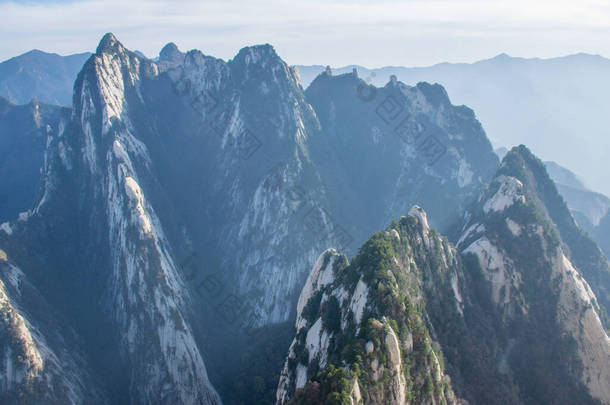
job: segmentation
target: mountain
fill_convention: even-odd
[[[242,359],[261,355],[252,350],[276,350],[289,344],[288,332],[299,292],[317,257],[331,245],[350,253],[390,217],[414,203],[428,204],[439,229],[448,228],[497,168],[498,160],[471,109],[453,106],[442,86],[423,84],[413,87],[394,81],[375,89],[353,75],[323,75],[304,93],[295,73],[268,44],[244,48],[228,62],[194,51],[183,53],[173,43],[165,46],[156,62],[129,51],[110,33],[84,65],[75,82],[72,110],[63,109],[45,137],[41,177],[29,180],[28,188],[43,184],[34,204],[21,216],[2,225],[0,244],[9,265],[19,268],[31,285],[76,335],[85,360],[81,381],[99,381],[99,390],[110,403],[218,403],[217,387],[226,403],[239,403],[271,390],[260,386],[280,370],[255,370],[242,382],[233,378],[254,367]],[[30,302],[23,300],[23,314],[31,313]],[[13,149],[16,159],[23,157],[25,150]],[[6,389],[11,392],[22,389],[18,382]],[[32,319],[31,330],[39,327]]]
[[[462,311],[461,303],[457,286],[460,269],[456,250],[427,227],[426,213],[416,206],[409,216],[395,222],[385,231],[374,234],[362,247],[359,254],[349,263],[347,258],[331,249],[322,254],[316,263],[300,295],[295,326],[297,331],[282,373],[277,394],[277,403],[304,404],[357,403],[394,404],[417,403],[438,403],[457,404],[450,377],[446,373],[438,344],[427,324],[430,314],[424,308],[427,288],[435,289],[440,294],[449,292],[446,317]]]
[[[137,183],[149,179],[150,158],[143,144],[132,135],[135,127],[120,112],[127,107],[126,99],[139,100],[141,81],[156,72],[156,66],[127,51],[110,33],[103,38],[95,54],[87,61],[75,84],[75,103],[70,120],[60,125],[61,130],[49,140],[46,152],[43,193],[35,209],[19,223],[11,223],[11,235],[0,241],[11,265],[22,263],[21,269],[41,291],[42,295],[66,318],[86,343],[87,356],[93,365],[90,370],[83,368],[81,372],[102,375],[110,403],[164,403],[203,404],[221,403],[209,381],[200,349],[197,345],[190,320],[192,303],[178,269],[169,252],[169,243],[155,214]],[[7,387],[9,392],[22,388],[18,385]],[[32,330],[40,326],[33,323]]]
[[[18,403],[53,404],[82,403],[109,404],[108,400],[104,393],[99,376],[91,375],[89,362],[84,354],[83,343],[69,326],[29,281],[23,272],[12,264],[4,251],[0,250],[0,354],[2,358],[0,369],[0,402],[9,404]]]
[[[610,272],[607,260],[598,252],[599,263],[574,252],[573,222],[558,219],[559,213],[571,218],[543,166],[525,147],[518,147],[508,153],[494,178],[469,209],[458,234],[457,248],[429,227],[426,212],[414,206],[409,214],[370,238],[351,261],[334,250],[325,251],[317,261],[301,293],[297,309],[296,332],[283,369],[277,393],[277,404],[348,403],[549,404],[610,404],[610,341],[601,319],[604,315],[602,297],[598,303],[594,290],[604,297]]]
[[[544,162],[547,173],[556,184],[560,184],[563,186],[569,187],[573,189],[579,189],[583,190],[587,188],[586,187],[583,181],[575,174],[568,169],[556,163],[557,162],[548,161]],[[507,150],[505,154],[509,152]]]
[[[393,74],[404,83],[415,84],[419,82],[440,83],[445,87],[456,105],[464,104],[474,109],[494,144],[506,145],[527,144],[539,155],[548,160],[554,160],[584,175],[589,187],[610,196],[607,179],[597,168],[602,167],[608,157],[605,151],[610,149],[607,138],[599,129],[605,127],[601,119],[609,112],[603,99],[604,90],[610,90],[607,78],[610,70],[610,61],[597,55],[578,54],[548,59],[535,59],[517,58],[502,54],[493,58],[472,63],[443,63],[427,67],[388,67],[369,69],[355,65],[334,69],[336,74],[350,73],[356,70],[361,79],[377,86],[384,86]],[[89,53],[61,56],[35,50],[0,63],[0,94],[19,104],[24,104],[33,99],[52,104],[71,105],[72,85]],[[321,65],[297,66],[297,74],[303,86],[308,87],[326,68]],[[581,133],[598,134],[582,138]]]
[[[415,204],[427,207],[436,227],[444,231],[479,192],[498,166],[498,160],[480,124],[475,118],[474,112],[465,106],[453,106],[443,86],[421,83],[412,87],[394,80],[379,88],[371,87],[352,73],[336,76],[325,73],[319,76],[307,89],[306,95],[321,123],[325,135],[311,140],[313,156],[325,179],[327,185],[339,199],[335,201],[337,221],[342,224],[351,224],[358,217],[358,226],[345,226],[357,243],[362,243],[372,234]]]
[[[593,235],[595,235],[595,229],[599,226],[601,221],[608,213],[610,209],[610,199],[602,194],[589,190],[577,176],[569,170],[553,162],[544,162],[545,166],[549,175],[553,180],[557,186],[559,192],[566,201],[574,217],[582,228]]]
[[[610,256],[610,212],[600,221],[600,223],[595,230],[594,235],[599,245],[603,250],[606,254],[607,257]]]
[[[494,151],[501,161],[504,158],[509,151],[507,148],[503,147],[498,147],[500,148],[496,148]]]
[[[78,73],[82,68],[85,61],[90,57],[91,53],[85,53],[63,56],[52,53],[48,53],[37,50],[33,50],[0,63],[0,95],[5,97],[18,104],[25,104],[34,99],[50,104],[68,106],[72,104],[73,85]]]
[[[548,223],[552,230],[560,240],[563,252],[580,271],[593,289],[602,308],[602,316],[610,306],[610,264],[600,249],[595,243],[576,223],[567,205],[546,170],[543,162],[533,155],[529,149],[522,145],[513,149],[503,160],[499,173],[516,179],[524,185],[524,198],[537,206],[536,215]]]
[[[275,381],[280,380],[279,401],[342,396],[382,402],[416,398],[436,403],[556,403],[559,397],[583,403],[607,402],[607,337],[601,323],[610,300],[609,263],[594,242],[579,229],[541,162],[522,146],[508,153],[501,165],[472,109],[453,105],[443,86],[423,83],[410,87],[393,78],[383,87],[370,86],[353,72],[341,75],[324,72],[304,92],[297,75],[269,45],[248,46],[227,62],[194,50],[183,54],[172,42],[164,47],[156,62],[128,50],[111,34],[106,34],[75,79],[72,108],[51,107],[37,102],[19,106],[3,100],[0,120],[2,151],[12,158],[5,175],[23,172],[23,190],[15,194],[0,230],[1,331],[0,350],[6,358],[0,394],[4,402],[207,404],[269,402]],[[498,268],[485,259],[486,239],[516,265],[503,267],[517,282],[514,290],[496,289]],[[416,204],[427,209],[431,225],[455,239],[457,248],[429,227],[427,216],[419,207],[381,233],[375,233]],[[280,376],[279,350],[291,350]],[[507,307],[497,291],[516,297]],[[493,226],[506,223],[518,236]],[[295,312],[297,335],[290,335]]]
[[[610,112],[610,107],[603,96],[610,90],[610,60],[597,55],[579,54],[547,59],[530,59],[513,57],[503,54],[473,63],[443,63],[427,67],[385,67],[377,69],[369,69],[359,66],[349,66],[333,69],[336,74],[351,73],[355,67],[360,77],[377,86],[384,85],[392,74],[403,82],[411,85],[422,81],[442,84],[456,105],[464,104],[473,108],[492,142],[498,145],[511,145],[526,144],[538,155],[545,160],[552,160],[581,174],[587,181],[589,187],[610,196],[610,184],[604,171],[598,168],[604,167],[610,156],[610,141],[604,119]],[[298,66],[303,84],[306,88],[325,67],[319,66],[308,67]]]
[[[602,249],[608,258],[610,255],[610,234],[609,230],[610,218],[610,199],[602,194],[594,192],[586,188],[582,181],[573,173],[567,169],[553,162],[544,162],[545,166],[549,175],[555,183],[559,192],[564,199],[578,225],[592,237]]]
[[[515,381],[526,396],[522,400],[527,403],[587,403],[585,391],[602,403],[610,403],[610,372],[607,366],[609,355],[610,341],[603,325],[608,329],[607,309],[609,305],[610,265],[595,243],[578,228],[543,165],[526,147],[520,146],[512,150],[504,159],[496,178],[468,214],[457,246],[466,257],[474,255],[488,284],[494,315],[503,321],[497,331],[506,339],[506,364],[511,368]]]

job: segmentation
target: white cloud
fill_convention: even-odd
[[[231,57],[243,46],[255,43],[271,42],[289,63],[320,63],[336,65],[355,63],[372,66],[389,65],[421,65],[444,61],[466,61],[480,59],[502,52],[522,56],[553,56],[582,51],[610,55],[610,6],[607,1],[594,0],[574,1],[521,0],[503,1],[455,0],[367,1],[241,0],[176,1],[154,0],[88,0],[73,2],[56,2],[0,3],[0,60],[35,48],[62,53],[93,50],[104,32],[113,31],[130,49],[137,49],[154,56],[165,42],[174,41],[183,49],[197,48],[207,53],[227,59]]]

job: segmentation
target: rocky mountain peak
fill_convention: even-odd
[[[254,64],[265,64],[271,61],[281,60],[277,53],[272,45],[268,44],[262,44],[260,45],[248,46],[241,49],[232,61],[245,65]]]
[[[467,216],[458,245],[463,255],[476,257],[482,275],[487,281],[492,303],[502,318],[502,328],[506,328],[508,339],[500,369],[503,373],[512,373],[518,385],[532,377],[526,363],[516,359],[513,348],[519,348],[520,356],[536,358],[538,362],[553,365],[552,353],[561,353],[566,358],[548,369],[554,369],[539,386],[551,387],[550,379],[563,379],[567,388],[563,395],[560,390],[546,388],[535,394],[539,403],[550,403],[572,392],[570,396],[572,403],[593,402],[589,395],[607,404],[610,399],[610,374],[605,365],[610,357],[610,342],[604,328],[610,273],[607,261],[596,246],[575,224],[564,202],[541,162],[524,145],[512,149],[505,157],[495,178]],[[510,330],[525,330],[529,335],[533,327],[539,343],[527,344]],[[579,365],[569,367],[559,366],[567,363]],[[543,324],[540,319],[553,319]],[[549,349],[539,350],[543,345]],[[571,342],[568,349],[566,339]]]
[[[427,224],[425,212],[420,207],[413,207],[413,215],[394,222],[386,231],[377,232],[362,247],[359,254],[349,263],[334,251],[325,251],[317,261],[300,297],[296,323],[297,332],[281,375],[277,395],[277,404],[324,403],[337,394],[344,398],[346,403],[385,403],[393,404],[418,403],[437,403],[458,404],[450,379],[445,373],[441,353],[431,349],[438,346],[424,320],[434,312],[418,311],[415,303],[425,299],[426,293],[419,277],[429,278],[459,317],[461,298],[454,250],[436,234],[430,233],[425,241],[420,236],[422,225]]]
[[[451,103],[447,92],[443,86],[437,83],[432,84],[425,82],[421,82],[416,85],[418,90],[422,92],[425,97],[430,104],[437,108],[443,105],[447,106],[451,105]]]
[[[417,219],[423,231],[426,232],[429,230],[429,226],[426,212],[420,207],[416,205],[410,209],[408,215]]]
[[[180,51],[175,43],[171,42],[164,46],[160,52],[159,57],[159,61],[173,62],[177,63],[182,61],[184,57],[184,53]]]
[[[106,33],[102,38],[96,50],[96,55],[100,55],[103,53],[124,52],[125,49],[115,36],[114,34],[110,33]]]

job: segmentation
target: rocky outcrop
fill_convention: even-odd
[[[523,146],[508,153],[496,176],[465,215],[456,249],[429,227],[427,214],[419,207],[412,208],[408,215],[368,240],[351,263],[334,251],[328,251],[320,257],[303,290],[297,312],[296,335],[288,354],[277,392],[277,403],[327,403],[340,397],[346,403],[395,403],[400,404],[419,403],[524,404],[608,404],[610,340],[602,322],[604,310],[594,291],[604,292],[607,285],[592,286],[586,277],[604,277],[604,263],[584,259],[575,242],[579,236],[569,232],[576,228],[573,222],[556,222],[562,212],[572,219],[540,162]],[[586,272],[576,265],[577,261],[586,268]]]
[[[525,147],[518,147],[507,154],[497,176],[468,215],[458,247],[463,254],[474,256],[489,288],[493,310],[501,321],[497,327],[498,335],[503,336],[507,343],[500,365],[503,373],[511,375],[513,380],[521,388],[521,401],[536,403],[609,403],[610,371],[610,340],[601,320],[605,312],[597,298],[594,289],[604,296],[608,284],[601,283],[594,288],[587,282],[588,277],[606,279],[608,270],[607,263],[597,247],[598,262],[582,259],[582,245],[575,245],[575,240],[587,241],[576,227],[563,201],[556,198],[557,192],[540,162]],[[537,389],[530,385],[532,380],[537,381]],[[579,268],[574,262],[578,262],[585,268]]]
[[[336,205],[342,207],[336,214],[340,224],[354,222],[353,218],[360,218],[361,226],[348,228],[354,235],[355,247],[364,242],[370,235],[405,213],[414,205],[423,206],[430,216],[432,226],[444,233],[477,195],[497,168],[498,160],[473,111],[466,107],[453,105],[442,86],[423,83],[411,86],[391,79],[384,87],[372,87],[352,73],[334,76],[322,72],[307,89],[306,94],[322,125],[325,135],[311,140],[312,155],[325,158],[316,160],[329,187],[339,196]]]
[[[9,260],[4,252],[0,259],[0,402],[6,403],[82,404],[87,403],[105,404],[109,403],[103,392],[101,382],[90,374],[91,368],[84,355],[82,343],[71,328],[67,327],[27,279],[24,273]]]
[[[73,110],[62,112],[48,134],[43,158],[42,191],[34,207],[0,226],[0,248],[36,289],[83,343],[86,375],[100,375],[110,403],[219,403],[219,399],[207,376],[206,364],[214,366],[217,380],[232,379],[236,360],[249,344],[255,329],[291,318],[297,305],[297,334],[283,373],[278,398],[280,402],[339,393],[354,401],[510,404],[524,402],[540,394],[515,375],[526,367],[516,361],[524,352],[544,365],[555,364],[544,349],[523,342],[547,340],[559,350],[573,344],[579,322],[588,323],[587,334],[600,336],[594,316],[602,317],[607,301],[607,263],[593,242],[580,233],[542,170],[519,170],[537,165],[531,155],[510,153],[495,181],[476,204],[456,239],[465,259],[432,228],[448,229],[485,187],[498,162],[471,109],[453,106],[441,86],[421,83],[411,88],[393,80],[382,88],[371,88],[353,74],[337,76],[325,72],[304,94],[295,71],[284,63],[269,44],[244,48],[228,62],[193,51],[183,53],[170,43],[156,62],[137,56],[109,33],[85,65],[76,82]],[[557,387],[536,375],[524,373],[548,388],[540,398],[552,400],[570,388],[583,403],[605,395],[603,370],[590,358],[601,358],[604,346],[581,337],[553,375]],[[523,218],[503,217],[507,212],[532,203],[542,208],[543,217],[555,224],[557,238],[528,207]],[[519,252],[509,251],[510,240],[546,240],[542,251],[537,244],[519,246]],[[590,287],[573,284],[563,256]],[[407,211],[409,215],[369,239],[371,233]],[[548,321],[542,335],[531,335],[530,328]],[[522,250],[537,258],[535,263],[520,263]],[[562,278],[567,285],[548,290],[547,282]],[[508,232],[500,238],[494,236],[499,219]],[[355,257],[351,262],[331,249],[320,256],[329,246]],[[540,301],[528,288],[549,292]],[[298,303],[297,295],[313,267]],[[22,318],[27,319],[29,304],[25,303]],[[572,292],[585,298],[571,302]],[[581,308],[583,318],[571,316]],[[552,322],[543,316],[557,314]]]
[[[366,242],[352,262],[348,263],[347,258],[333,250],[326,251],[317,261],[300,296],[296,322],[296,336],[290,347],[277,392],[277,404],[329,403],[330,398],[339,398],[346,403],[396,404],[419,403],[432,404],[437,403],[460,404],[454,393],[450,379],[443,367],[442,354],[427,325],[430,314],[424,308],[427,294],[432,294],[432,290],[446,288],[447,297],[458,317],[462,310],[458,256],[455,250],[428,227],[426,214],[420,207],[414,207],[409,214],[383,232],[379,232]],[[436,279],[435,285],[426,285],[429,277]]]
[[[93,357],[102,356],[110,348],[117,350],[115,357],[101,361],[98,372],[119,380],[113,394],[134,403],[209,404],[221,402],[208,380],[202,356],[191,327],[191,298],[172,254],[168,239],[149,197],[152,177],[150,152],[138,137],[138,126],[132,114],[142,106],[143,82],[159,75],[156,65],[126,50],[111,33],[101,40],[96,53],[86,63],[75,85],[74,106],[71,118],[62,122],[57,133],[50,137],[45,155],[44,185],[41,199],[31,213],[5,241],[7,254],[23,267],[65,313],[83,336],[87,336],[89,353]],[[47,262],[53,269],[64,268],[65,272],[42,272],[42,262]],[[63,241],[57,242],[50,228],[62,230]],[[64,293],[57,290],[57,281],[67,279]],[[101,324],[109,328],[102,333],[94,332]],[[72,294],[73,303],[57,295]],[[27,255],[30,250],[38,252],[35,258]]]

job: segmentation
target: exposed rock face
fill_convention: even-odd
[[[425,211],[415,206],[409,215],[383,232],[376,233],[362,248],[359,255],[348,265],[347,258],[332,250],[326,251],[317,261],[300,297],[296,321],[296,336],[292,344],[281,376],[277,394],[277,403],[327,403],[331,397],[354,403],[387,404],[426,403],[463,403],[456,399],[450,380],[442,364],[438,343],[433,340],[426,322],[431,316],[424,308],[426,294],[438,289],[450,292],[446,299],[452,301],[450,308],[459,317],[462,310],[459,282],[461,269],[457,253],[449,244],[428,227]]]
[[[103,355],[104,349],[118,348],[113,366],[119,365],[120,369],[112,374],[125,377],[116,395],[133,403],[210,404],[221,402],[208,380],[206,370],[189,321],[191,302],[160,221],[141,184],[152,187],[151,159],[148,149],[137,137],[138,127],[130,116],[141,107],[143,81],[158,74],[157,66],[124,49],[114,36],[108,34],[102,40],[97,51],[86,64],[75,85],[74,108],[71,119],[59,126],[62,130],[50,139],[45,158],[44,192],[38,205],[7,242],[9,252],[15,252],[15,262],[22,263],[57,303],[59,291],[53,289],[52,279],[75,278],[66,287],[66,293],[75,288],[74,304],[82,306],[78,310],[62,308],[76,321],[83,335],[94,334],[95,319],[111,328],[89,342],[91,356]],[[66,268],[66,272],[41,274],[40,261],[49,260],[52,268]],[[64,242],[56,243],[47,228],[63,229]],[[39,252],[36,258],[28,258],[22,243],[28,240],[25,249]],[[59,306],[68,301],[60,297]],[[77,316],[89,318],[86,322]],[[99,372],[111,372],[104,368]]]
[[[599,226],[596,229],[594,234],[597,242],[601,248],[602,248],[606,255],[606,257],[610,257],[610,213],[608,213],[600,222]]]
[[[105,404],[109,403],[103,392],[99,381],[94,379],[89,372],[90,366],[85,359],[82,349],[82,342],[77,339],[74,331],[58,320],[55,312],[28,281],[22,271],[14,265],[4,256],[0,261],[0,399],[2,403],[82,404],[87,403]]]
[[[594,244],[582,236],[550,192],[552,183],[534,171],[524,178],[508,171],[494,181],[498,188],[481,200],[477,218],[471,214],[460,238],[460,248],[485,248],[493,269],[480,271],[470,254],[467,264],[430,226],[446,228],[481,191],[498,162],[471,109],[451,105],[442,87],[423,84],[408,88],[395,81],[380,89],[364,88],[379,97],[373,100],[357,90],[364,84],[353,75],[322,75],[304,95],[295,71],[286,65],[269,45],[244,48],[228,63],[193,50],[185,54],[169,44],[156,64],[126,49],[109,33],[85,65],[75,85],[73,110],[58,112],[43,153],[42,192],[34,207],[0,226],[0,261],[19,268],[39,295],[75,335],[73,360],[61,353],[62,344],[48,343],[60,363],[82,362],[82,372],[72,376],[70,367],[54,370],[41,347],[54,329],[41,329],[31,311],[32,302],[7,293],[7,305],[23,319],[19,347],[33,347],[18,378],[7,379],[6,388],[16,393],[48,371],[69,390],[73,403],[87,393],[110,403],[211,404],[221,402],[208,378],[203,353],[219,362],[242,349],[226,336],[291,318],[296,303],[298,334],[283,372],[278,401],[330,394],[328,387],[339,383],[339,392],[355,402],[428,403],[531,403],[519,393],[537,394],[516,376],[515,353],[523,353],[523,338],[511,335],[506,322],[521,322],[525,330],[540,318],[523,319],[522,302],[529,314],[561,313],[544,336],[575,336],[579,322],[586,322],[590,336],[596,335],[596,295],[601,308],[607,301],[606,263]],[[555,277],[571,274],[571,266],[581,272],[594,293],[563,276],[566,285],[551,292],[541,305],[523,290],[527,279],[514,254],[501,257],[508,248],[490,236],[482,238],[500,214],[534,201],[547,207],[564,243],[543,252]],[[568,370],[558,366],[559,393],[572,388],[584,402],[604,396],[604,374],[594,359],[603,356],[604,345],[582,338]],[[370,239],[351,263],[328,247],[351,252],[391,218],[407,211],[411,214]],[[501,218],[512,237],[535,238],[520,218]],[[408,209],[416,202],[430,206],[430,220],[421,208]],[[297,295],[311,268],[315,267],[297,304]],[[535,279],[531,288],[544,288],[546,279]],[[41,386],[54,399],[57,391],[48,384]],[[9,309],[11,326],[20,320]],[[383,136],[389,120],[392,137]],[[583,319],[570,316],[581,307]],[[517,290],[506,293],[507,282]],[[571,292],[583,298],[572,302]]]
[[[106,157],[98,156],[94,127],[101,125],[103,133],[113,126],[124,135],[112,147],[114,157],[126,150],[134,166],[143,165],[149,173],[136,177],[125,174],[125,185],[138,185],[143,202],[132,199],[140,223],[154,228],[144,206],[153,206],[170,244],[169,253],[181,262],[196,251],[198,262],[206,262],[210,272],[225,275],[235,294],[248,297],[250,323],[257,325],[287,320],[301,284],[319,253],[331,246],[351,251],[381,225],[405,210],[406,204],[439,202],[432,210],[439,225],[446,226],[452,218],[450,214],[459,211],[498,162],[474,114],[466,108],[452,106],[441,87],[423,84],[410,88],[396,82],[376,91],[378,98],[369,103],[357,97],[357,90],[365,83],[352,75],[341,77],[322,76],[305,96],[294,70],[286,65],[269,45],[245,48],[229,63],[192,50],[184,55],[172,42],[163,48],[157,64],[127,51],[113,35],[102,39],[93,62],[87,63],[77,82],[73,118],[83,136],[82,150],[93,173],[107,165]],[[385,137],[381,113],[394,100],[400,100],[403,124],[394,135]],[[362,119],[376,117],[354,133],[350,110]],[[67,165],[72,164],[64,141],[57,144]],[[82,82],[82,78],[96,76],[100,84]],[[108,187],[91,196],[93,200],[101,198]],[[97,106],[96,92],[108,103]],[[352,134],[348,149],[343,142],[345,135]],[[376,153],[361,153],[369,150],[373,141]],[[201,280],[192,280],[197,289]],[[438,164],[429,161],[442,157]],[[91,103],[82,96],[90,94]]]
[[[331,250],[320,257],[302,293],[296,323],[296,336],[290,348],[277,393],[277,403],[324,403],[335,397],[356,404],[356,391],[365,403],[423,403],[522,404],[610,404],[610,340],[602,322],[604,311],[595,291],[604,294],[607,283],[595,287],[587,281],[588,276],[604,280],[607,268],[598,248],[599,262],[583,256],[580,250],[587,240],[577,228],[540,162],[523,146],[508,153],[496,176],[466,215],[457,243],[459,252],[427,226],[427,214],[415,206],[408,216],[372,237],[351,262]],[[431,384],[445,380],[445,390],[431,389],[417,383],[430,378]],[[434,351],[422,346],[421,330]],[[562,212],[570,221],[560,222]]]
[[[318,164],[330,189],[341,197],[335,204],[342,207],[337,213],[340,223],[351,223],[357,217],[363,224],[349,229],[354,235],[357,244],[362,243],[373,233],[406,212],[414,205],[424,206],[433,221],[431,225],[443,231],[461,214],[469,202],[476,197],[485,183],[490,179],[498,164],[497,158],[472,110],[464,106],[453,106],[442,86],[425,83],[409,86],[394,80],[381,88],[371,87],[352,73],[333,77],[322,73],[306,90],[307,99],[313,106],[324,130],[324,136],[311,140],[314,156],[323,156]]]
[[[602,323],[608,287],[607,278],[609,273],[607,262],[598,249],[592,251],[597,257],[583,257],[583,247],[593,243],[578,230],[542,165],[525,147],[518,147],[507,154],[498,175],[468,215],[458,246],[464,255],[473,254],[490,289],[492,307],[500,320],[496,333],[507,341],[500,365],[503,373],[510,375],[522,392],[520,401],[538,403],[583,403],[597,400],[605,404],[610,403],[610,340]],[[530,384],[537,379],[536,388]]]
[[[311,107],[306,103],[293,73],[268,45],[246,48],[229,63],[192,51],[181,60],[174,46],[168,48],[158,65],[125,49],[113,35],[107,34],[81,72],[76,82],[72,115],[66,116],[48,142],[44,157],[42,197],[35,207],[13,222],[1,224],[0,245],[32,278],[67,316],[91,345],[91,357],[100,358],[101,372],[110,376],[111,398],[140,403],[214,403],[220,401],[209,383],[194,328],[202,327],[196,319],[239,317],[250,327],[288,318],[296,286],[305,276],[304,271],[327,245],[338,244],[321,190],[322,185],[304,145],[318,125]],[[249,308],[217,307],[206,280],[227,275],[230,295],[249,294]],[[193,300],[184,277],[203,298]],[[195,251],[197,264],[182,262]],[[103,358],[109,347],[119,356]],[[229,325],[233,333],[243,333],[241,326]],[[199,263],[210,263],[201,275]],[[258,160],[250,159],[255,152],[264,153]],[[101,334],[96,321],[106,326]],[[60,241],[53,230],[62,230]],[[65,290],[56,287],[65,279]],[[237,296],[237,305],[246,302]],[[53,270],[43,270],[48,263]]]

